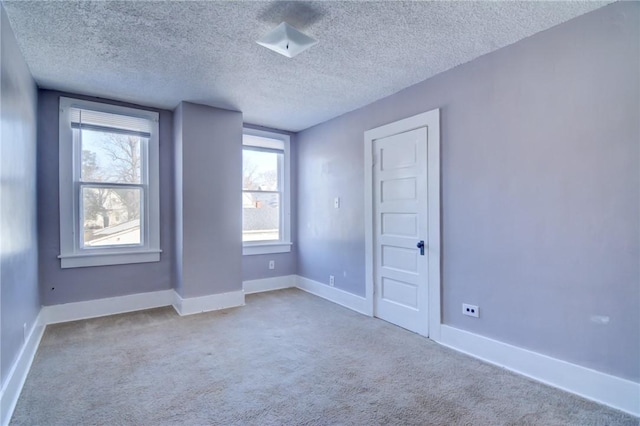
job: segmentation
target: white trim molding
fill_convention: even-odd
[[[337,288],[328,286],[324,284],[301,276],[297,276],[296,287],[307,292],[325,299],[365,315],[371,316],[368,302],[366,298],[354,294]]]
[[[261,149],[265,149],[283,154],[278,161],[278,178],[279,184],[276,192],[281,194],[280,206],[279,241],[243,241],[243,255],[255,255],[291,252],[291,173],[290,145],[291,135],[280,132],[254,128],[246,125],[243,128],[243,149]],[[259,193],[259,191],[242,188],[243,198],[245,193]]]
[[[41,311],[41,316],[44,324],[52,324],[106,316],[173,305],[172,304],[174,291],[170,289],[160,291],[136,294],[107,298],[48,306],[44,306]]]
[[[368,299],[298,275],[290,275],[243,282],[246,290],[183,299],[173,290],[167,290],[43,307],[7,377],[0,395],[0,425],[4,426],[9,422],[41,340],[47,324],[79,320],[172,305],[181,316],[244,305],[244,294],[295,287],[362,314],[370,316]],[[640,384],[502,342],[443,324],[439,324],[439,339],[435,339],[439,344],[546,384],[640,417]]]
[[[35,321],[15,362],[10,370],[0,393],[0,425],[4,426],[8,424],[11,418],[25,381],[34,359],[46,326],[42,323],[42,311]]]
[[[250,294],[281,289],[292,288],[296,286],[296,275],[289,275],[285,276],[282,276],[260,279],[245,281],[243,283],[243,289],[245,294]]]
[[[442,345],[491,364],[496,365],[543,383],[625,412],[640,417],[640,383],[634,382],[551,357],[443,324],[438,320],[438,339],[430,338]],[[371,316],[367,299],[297,275],[297,283],[295,287],[365,315]]]
[[[150,262],[160,261],[159,174],[159,113],[145,109],[131,108],[107,103],[60,97],[59,102],[59,198],[60,220],[60,252],[61,268],[70,268]],[[108,130],[103,131],[130,131],[147,134],[142,139],[140,150],[142,164],[139,183],[121,182],[114,183],[97,181],[92,182],[81,179],[81,142],[74,134],[73,126],[84,120],[85,115],[94,117],[88,119],[87,125],[95,124]],[[136,189],[140,191],[141,197],[140,225],[141,239],[140,244],[131,244],[83,247],[83,206],[82,191],[85,186],[89,187],[122,188]]]
[[[367,306],[366,311],[368,315],[375,315],[374,284],[375,271],[374,258],[375,251],[374,206],[373,186],[374,182],[374,140],[421,128],[427,128],[427,160],[428,234],[426,240],[427,259],[428,263],[428,290],[427,313],[424,320],[428,322],[428,331],[425,335],[435,340],[439,340],[441,319],[441,263],[440,188],[440,109],[436,109],[369,130],[364,133],[364,153],[365,189],[364,193],[365,255],[365,283]]]
[[[277,243],[262,243],[250,244],[244,243],[243,248],[243,255],[255,255],[270,254],[291,252],[292,242],[279,242]]]
[[[442,324],[439,343],[455,350],[487,362],[507,369],[535,380],[594,401],[620,410],[636,416],[640,416],[640,384],[528,350],[459,329]]]
[[[98,256],[91,254],[59,255],[58,257],[61,261],[61,268],[70,268],[94,266],[101,266],[117,264],[124,264],[143,263],[156,262],[160,261],[160,254],[163,250],[142,250],[134,252],[126,252],[122,253],[116,252],[102,253]]]
[[[173,306],[177,313],[182,316],[218,310],[242,306],[245,304],[244,295],[244,291],[240,290],[236,291],[190,298],[183,298],[176,292],[174,292],[174,299]]]

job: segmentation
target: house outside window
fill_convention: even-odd
[[[248,255],[273,253],[290,252],[291,248],[290,225],[290,139],[288,135],[260,130],[245,128],[243,134],[243,165],[242,200],[243,230],[242,234],[243,244],[243,254]]]
[[[158,113],[154,112],[62,97],[60,101],[60,125],[59,158],[61,267],[66,268],[160,261],[159,216],[159,178]]]

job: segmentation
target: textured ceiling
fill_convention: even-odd
[[[151,2],[135,1],[113,2],[51,2],[3,1],[16,37],[36,81],[42,87],[81,93],[172,109],[182,100],[243,111],[245,122],[287,130],[298,131],[377,100],[443,71],[599,7],[608,2],[232,2]],[[320,42],[292,60],[255,44],[257,40],[282,21],[286,21]]]

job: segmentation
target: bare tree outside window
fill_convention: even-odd
[[[140,187],[142,168],[141,146],[143,137],[120,133],[82,129],[76,131],[81,132],[82,158],[81,180],[84,184],[81,196],[83,204],[84,228],[83,239],[84,245],[91,246],[119,245],[124,244],[141,244],[140,225],[142,194]],[[131,187],[109,186],[110,183],[136,185]]]

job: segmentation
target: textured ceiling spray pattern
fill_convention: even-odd
[[[33,2],[3,1],[19,44],[34,77],[41,87],[77,92],[171,109],[183,100],[242,111],[246,122],[294,131],[301,130],[372,102],[453,67],[604,5],[609,2]],[[254,43],[283,20],[320,41],[317,45],[293,59],[287,59]]]

